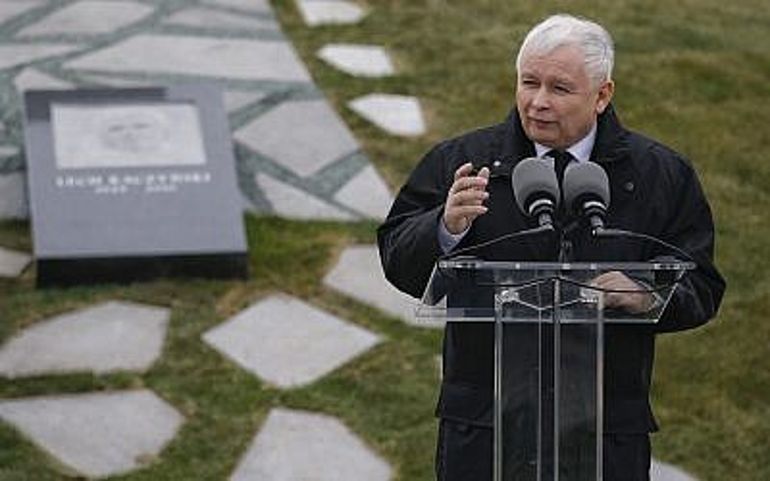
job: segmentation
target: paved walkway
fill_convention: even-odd
[[[0,206],[0,218],[26,217],[20,105],[22,92],[31,88],[53,88],[151,85],[203,79],[222,82],[237,154],[239,181],[246,209],[301,219],[355,220],[384,217],[392,196],[351,133],[319,91],[280,28],[266,0],[4,0],[0,2]],[[107,477],[141,469],[149,463],[163,461],[159,453],[185,423],[183,415],[152,391],[147,389],[10,399],[0,399],[0,419],[18,429],[67,469],[87,477]],[[202,335],[201,340],[238,366],[280,390],[310,385],[389,340],[291,296],[280,293],[264,298]],[[165,307],[112,301],[39,321],[0,345],[0,376],[10,379],[29,376],[130,371],[142,373],[163,355],[162,348],[171,312]],[[348,427],[333,417],[277,407],[270,412],[230,476],[234,480],[292,481],[305,478],[323,481],[386,481],[393,478],[392,468]],[[374,246],[353,246],[343,252],[337,264],[324,278],[325,285],[415,326],[423,325],[413,315],[414,302],[388,285],[380,273]],[[393,135],[419,136],[426,130],[418,100],[375,91],[350,102],[349,108]],[[377,77],[396,73],[386,51],[375,45],[330,44],[317,53],[322,60],[352,76]],[[357,4],[340,0],[296,0],[307,26],[357,22],[367,13]],[[28,255],[0,247],[0,277],[17,277],[30,260]],[[653,471],[655,481],[681,481],[692,479],[666,465],[656,465]]]

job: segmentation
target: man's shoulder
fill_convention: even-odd
[[[477,156],[485,156],[500,150],[504,139],[509,129],[505,121],[496,124],[480,127],[446,139],[437,144],[433,149],[441,152],[446,155]]]
[[[670,146],[660,141],[645,134],[636,131],[628,130],[628,137],[631,148],[632,156],[637,162],[641,162],[646,164],[653,163],[657,164],[657,167],[678,170],[692,170],[692,165],[689,159],[679,152]]]

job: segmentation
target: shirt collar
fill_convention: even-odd
[[[597,129],[597,125],[595,122],[588,134],[579,141],[568,148],[567,150],[577,161],[582,162],[589,160],[595,142]],[[534,144],[537,156],[542,157],[549,151],[554,150],[550,148],[535,142]]]

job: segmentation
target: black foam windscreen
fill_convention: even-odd
[[[547,162],[540,158],[531,157],[521,160],[514,168],[512,174],[512,186],[517,204],[522,211],[528,215],[530,215],[529,209],[531,202],[537,198],[537,193],[541,196],[550,198],[553,202],[555,206],[558,206],[560,195],[558,183],[553,167]]]
[[[563,185],[564,200],[569,209],[574,209],[578,207],[573,204],[585,200],[598,200],[604,203],[605,208],[610,206],[610,196],[608,176],[603,168],[599,165],[593,162],[580,162],[569,165],[565,171]]]

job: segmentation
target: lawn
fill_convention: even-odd
[[[770,119],[770,12],[760,0],[721,1],[707,0],[524,2],[481,0],[367,1],[368,17],[358,25],[310,29],[302,24],[291,0],[273,0],[278,16],[318,83],[395,191],[421,156],[437,140],[501,120],[512,106],[515,46],[534,22],[557,10],[586,15],[604,23],[616,39],[616,105],[625,124],[669,144],[693,160],[710,199],[718,228],[717,262],[728,281],[728,291],[718,318],[702,329],[659,338],[653,401],[663,431],[653,437],[655,457],[681,465],[704,481],[763,481],[770,478],[770,324],[763,318],[770,310],[770,228],[766,222],[770,208],[770,165],[764,153]],[[0,383],[0,398],[148,386],[185,414],[187,421],[178,436],[149,468],[121,478],[128,480],[222,480],[231,472],[271,407],[278,406],[322,412],[339,417],[395,466],[395,481],[431,480],[435,425],[432,414],[436,393],[435,355],[440,351],[440,332],[410,328],[398,320],[326,289],[320,281],[345,245],[374,241],[375,224],[302,223],[250,216],[245,220],[250,244],[250,281],[163,280],[127,286],[35,290],[32,269],[16,280],[0,280],[0,341],[42,318],[109,299],[125,299],[172,307],[172,319],[163,357],[147,374],[47,376]],[[383,335],[388,341],[307,388],[283,391],[266,386],[200,342],[200,334],[267,294],[278,291],[290,293]],[[423,103],[429,126],[428,135],[408,141],[385,135],[344,107],[347,101],[372,91],[416,95]],[[395,58],[399,74],[387,79],[354,79],[332,69],[315,58],[315,51],[330,41],[386,45]],[[0,481],[61,479],[52,463],[6,425],[0,425]],[[30,231],[27,222],[1,221],[0,246],[31,250]]]

